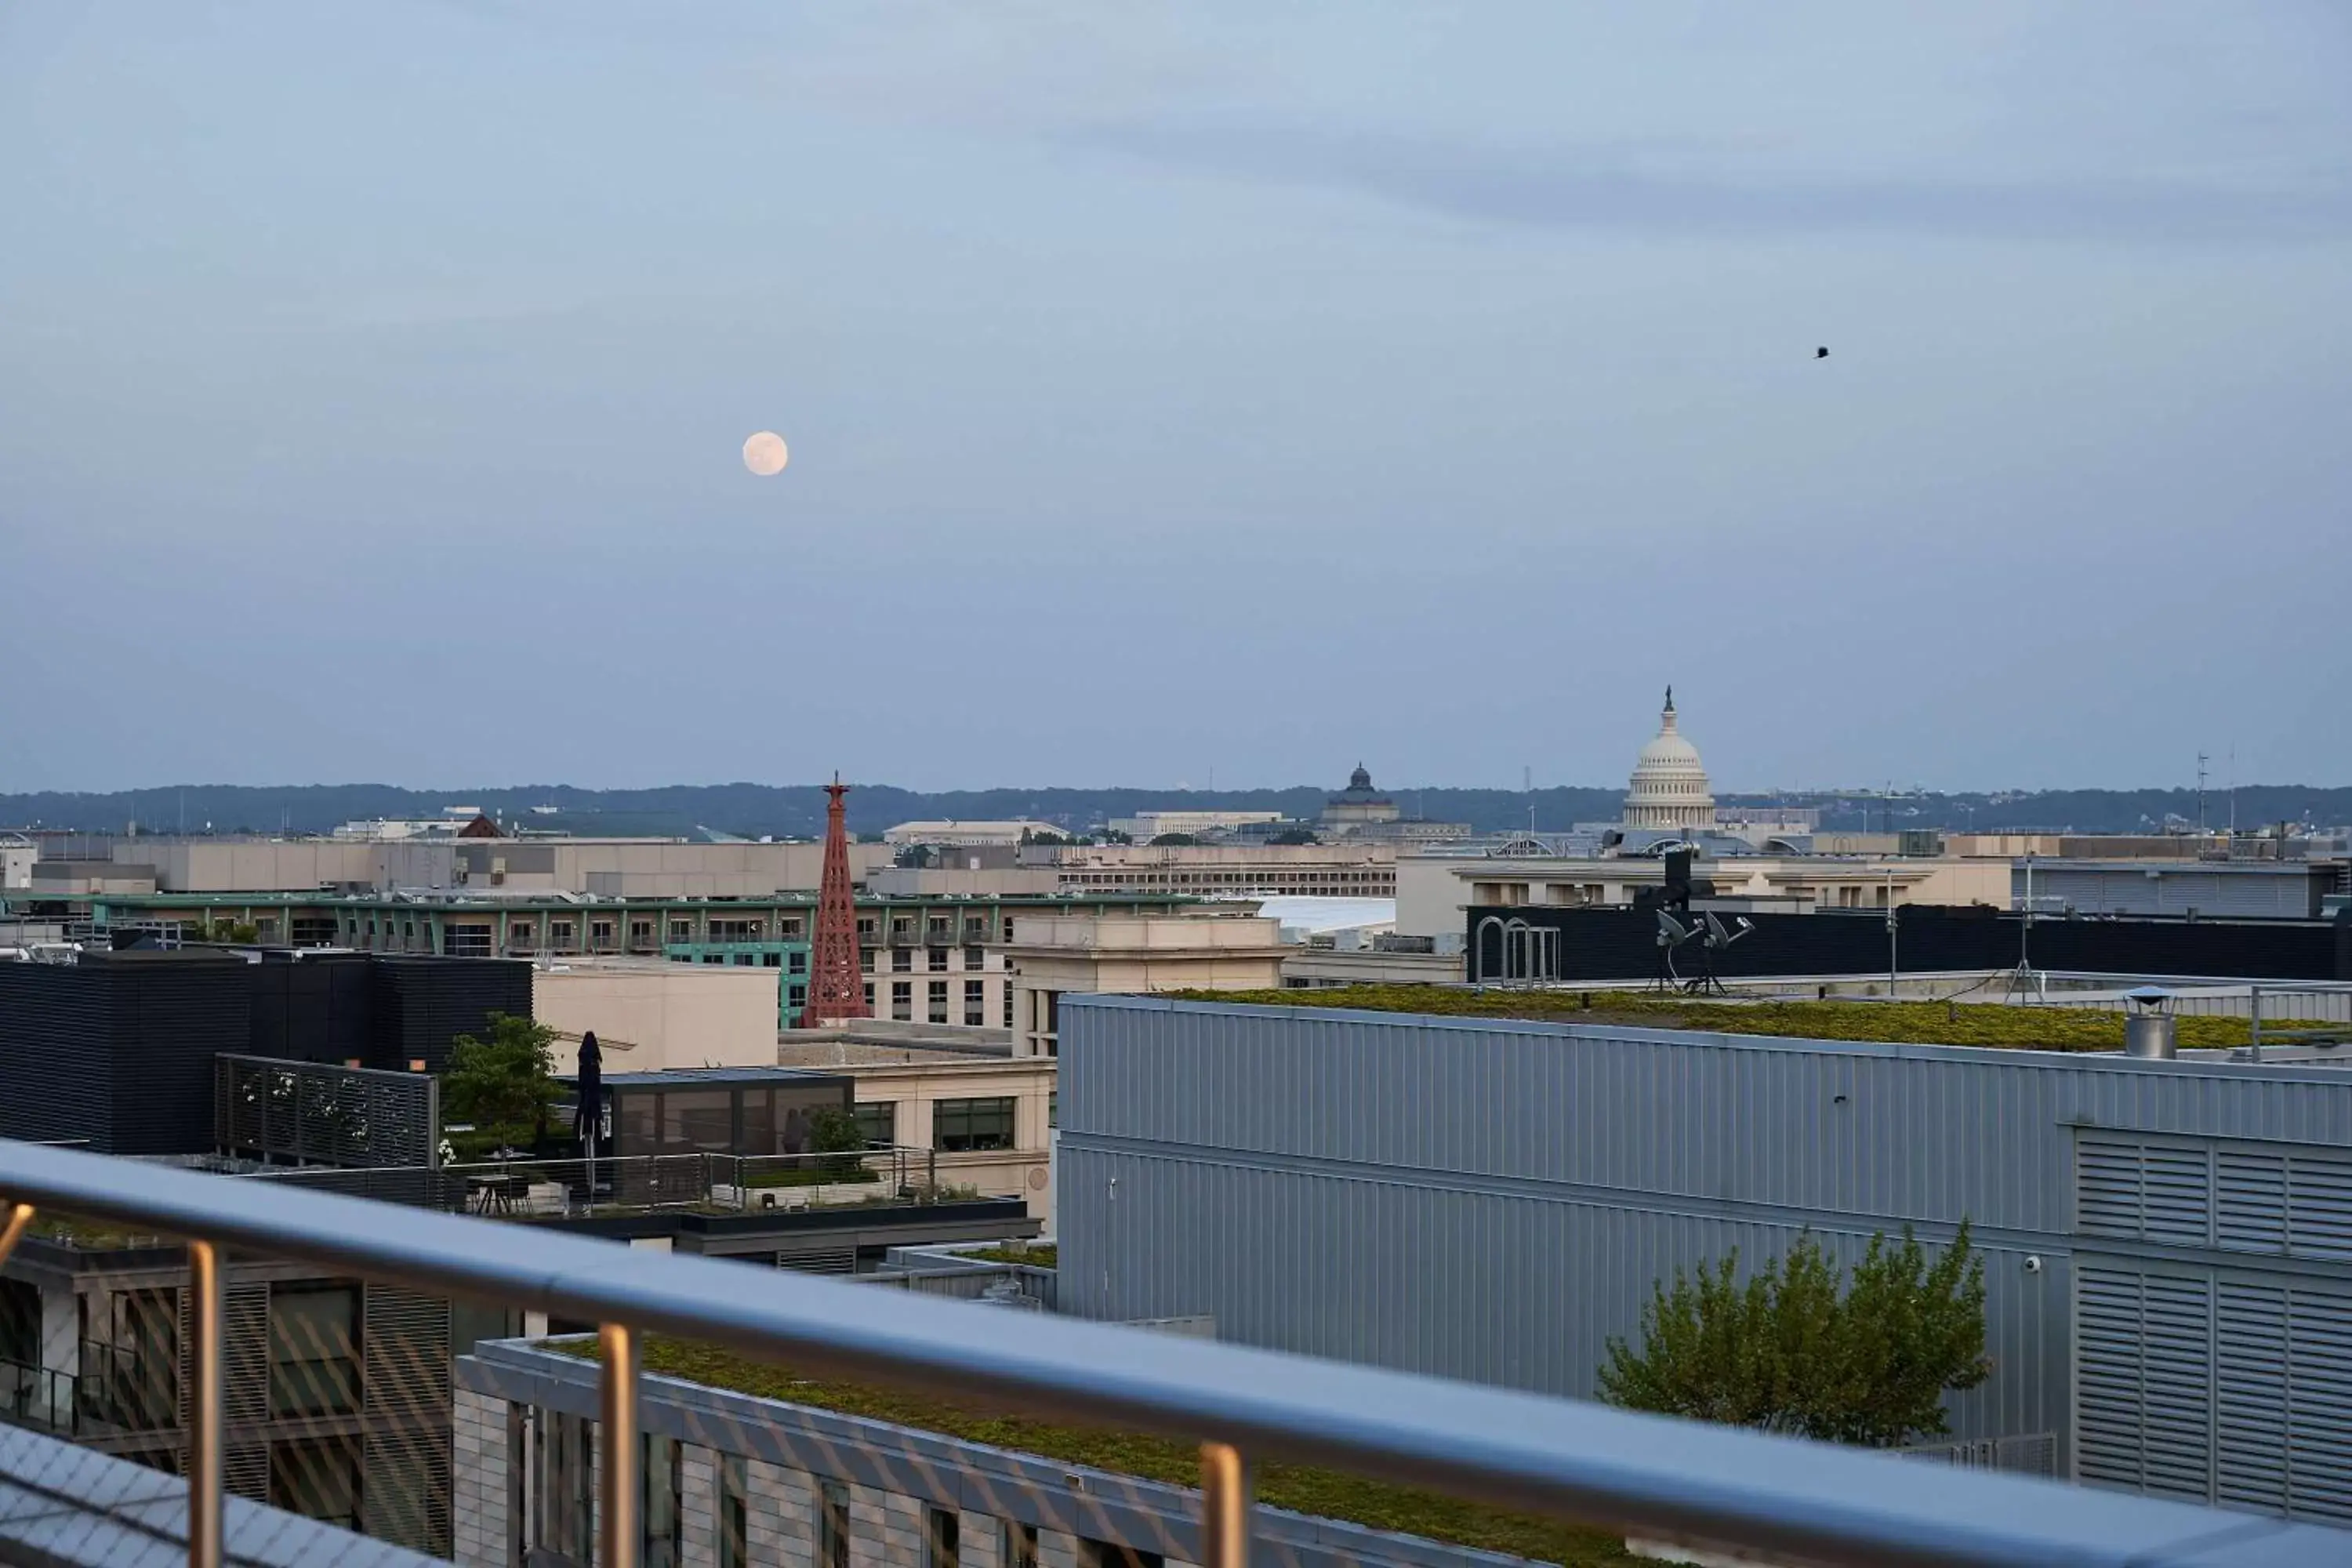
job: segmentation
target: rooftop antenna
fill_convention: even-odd
[[[2235,805],[2235,791],[2237,784],[2235,746],[2233,742],[2230,753],[2231,776],[2229,785],[2229,831],[2233,846],[2236,831]]]
[[[1536,835],[1536,810],[1532,794],[1532,772],[1531,765],[1523,766],[1523,792],[1527,797],[1528,816],[1528,834],[1531,840]]]
[[[2197,834],[2201,840],[2206,829],[2205,797],[2208,755],[2200,751],[2197,755]]]

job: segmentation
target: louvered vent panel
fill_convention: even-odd
[[[2352,1427],[2347,1427],[2346,1413],[2352,1410],[2352,1299],[2298,1289],[2290,1293],[2287,1316],[2287,1456],[2293,1510],[2300,1516],[2352,1522]]]
[[[2144,1149],[2143,1236],[2150,1241],[2196,1247],[2209,1245],[2211,1239],[2212,1182],[2210,1155],[2207,1151],[2153,1146]]]
[[[2288,1354],[2286,1291],[2282,1288],[2226,1281],[2219,1287],[2218,1302],[2223,1331],[2216,1334],[2215,1502],[2273,1514],[2284,1511],[2288,1504],[2288,1410],[2280,1396],[2280,1380]]]
[[[2352,1163],[2298,1154],[2290,1161],[2287,1177],[2289,1248],[2296,1256],[2332,1259],[2352,1258]]]
[[[2076,1340],[2078,1363],[2075,1443],[2077,1473],[2083,1481],[2137,1489],[2142,1480],[2142,1376],[2140,1334],[2142,1294],[2137,1275],[2084,1263],[2077,1271]]]
[[[2141,1163],[2138,1146],[2084,1138],[2077,1146],[2077,1229],[2081,1234],[2129,1237],[2140,1234]]]
[[[2216,1245],[2227,1250],[2275,1254],[2286,1249],[2287,1162],[2284,1155],[2223,1151],[2216,1153]]]
[[[2145,1490],[2207,1501],[2211,1496],[2212,1369],[2211,1364],[2211,1285],[2206,1280],[2149,1275],[2143,1281],[2144,1363],[2142,1441],[2145,1453]]]
[[[365,1378],[362,1507],[367,1533],[432,1555],[446,1557],[450,1548],[451,1479],[449,1303],[437,1296],[370,1283],[365,1289],[362,1356]]]

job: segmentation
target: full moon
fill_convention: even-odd
[[[788,464],[788,451],[786,444],[779,435],[770,431],[762,431],[751,436],[744,444],[741,456],[745,466],[754,476],[770,477],[780,473]]]

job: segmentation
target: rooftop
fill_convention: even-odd
[[[1175,1000],[1687,1029],[1753,1036],[2077,1052],[2120,1051],[2125,1044],[2122,1013],[1949,1001],[1874,1002],[1710,999],[1639,992],[1550,992],[1372,984],[1325,988],[1168,993]],[[2250,1022],[2241,1016],[2180,1016],[2176,1023],[2180,1049],[2240,1047],[2250,1044]],[[2265,1020],[2266,1028],[2292,1026],[2290,1019]]]
[[[803,1377],[786,1365],[750,1360],[725,1350],[667,1336],[649,1336],[643,1344],[643,1368],[649,1373],[903,1426],[1166,1484],[1198,1487],[1202,1464],[1196,1446],[1132,1432],[1086,1427],[999,1413],[969,1402],[919,1397],[860,1384]],[[1546,1519],[1507,1513],[1461,1500],[1315,1467],[1264,1462],[1254,1470],[1256,1500],[1265,1506],[1575,1568],[1628,1561],[1620,1536]],[[544,1342],[545,1348],[589,1360],[598,1359],[596,1341],[582,1338]]]

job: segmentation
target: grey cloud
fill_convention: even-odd
[[[1234,177],[1360,192],[1412,207],[1479,222],[1565,228],[1721,235],[1873,230],[2002,238],[2220,243],[2339,238],[2352,234],[2352,173],[2319,169],[2300,191],[2155,179],[2074,175],[2026,178],[1815,176],[1745,165],[1735,172],[1666,172],[1633,167],[1622,148],[1498,149],[1427,137],[1328,132],[1294,127],[1098,124],[1063,134],[1066,143]]]

